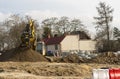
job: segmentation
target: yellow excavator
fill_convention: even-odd
[[[43,55],[47,54],[46,53],[46,50],[44,42],[37,42],[37,37],[36,39],[37,35],[36,37],[36,32],[34,24],[34,22],[35,21],[31,20],[27,23],[29,24],[26,24],[26,26],[21,35],[21,42],[22,42],[20,46],[21,47],[24,49],[25,48],[30,48],[42,54]]]
[[[32,20],[30,20],[26,26],[24,30],[21,35],[21,42],[22,42],[20,46],[23,47],[28,47],[34,49],[32,50],[36,50],[36,37],[35,30],[34,21]]]

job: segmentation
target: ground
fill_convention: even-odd
[[[76,54],[70,54],[64,57],[48,57],[44,56],[37,52],[33,50],[28,48],[24,49],[23,49],[19,47],[17,48],[16,48],[9,50],[5,52],[0,55],[0,79],[92,79],[92,71],[93,69],[102,68],[118,68],[120,64],[120,55],[113,54],[112,52],[105,53],[101,53],[101,54],[91,59],[87,59],[83,57],[79,56]],[[100,63],[104,63],[105,64],[100,64]],[[115,64],[117,65],[114,65]]]
[[[120,66],[118,65],[102,64],[86,63],[58,63],[42,62],[0,62],[0,79],[91,79],[92,77],[92,69],[100,68],[104,67],[113,68],[117,68]]]

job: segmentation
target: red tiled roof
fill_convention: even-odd
[[[43,41],[44,41],[46,45],[59,44],[60,44],[60,43],[64,38],[66,36],[61,36],[59,37],[55,37],[43,39]]]

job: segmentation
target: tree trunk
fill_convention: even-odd
[[[107,51],[110,51],[111,46],[110,48],[110,42],[109,31],[109,27],[108,23],[106,23],[107,29],[107,44],[108,46]]]

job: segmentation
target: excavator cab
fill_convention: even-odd
[[[24,47],[30,46],[29,45],[30,38],[30,34],[29,30],[30,32],[29,25],[30,24],[27,24],[21,36],[21,42],[22,40],[21,46]]]

